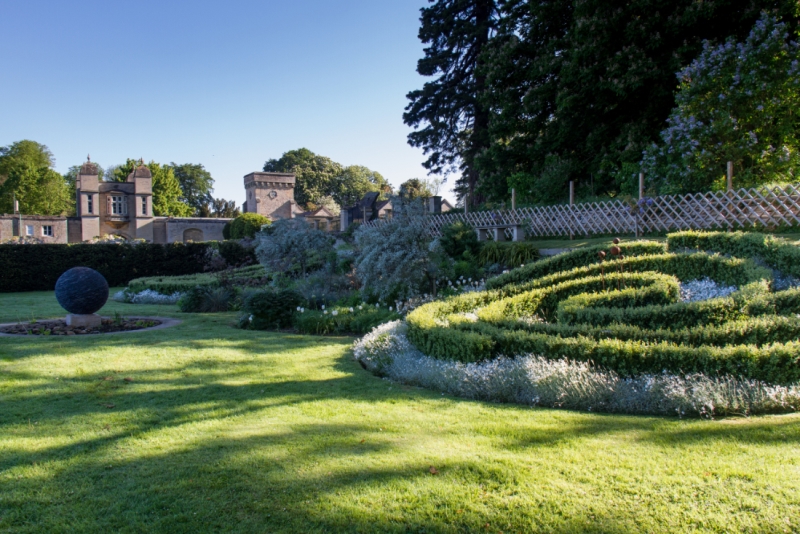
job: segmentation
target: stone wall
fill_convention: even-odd
[[[168,218],[165,220],[166,236],[166,243],[194,241],[196,242],[203,241],[223,241],[223,228],[227,222],[233,220],[228,218]]]
[[[60,244],[64,244],[68,243],[68,229],[66,217],[58,216],[22,215],[20,227],[20,215],[0,215],[0,239],[4,240],[21,235],[35,238],[40,240],[45,243]],[[51,235],[46,235],[45,229],[48,229]]]

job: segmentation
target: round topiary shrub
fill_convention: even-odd
[[[243,213],[235,218],[230,224],[230,239],[236,239],[253,238],[257,232],[261,230],[262,226],[270,224],[271,220],[267,217],[256,213]]]

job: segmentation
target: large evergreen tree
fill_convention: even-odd
[[[479,96],[485,90],[486,74],[481,68],[482,53],[489,41],[496,23],[497,4],[496,0],[430,0],[432,5],[421,10],[419,39],[427,45],[424,57],[418,61],[417,72],[422,75],[436,78],[424,84],[422,89],[409,92],[407,97],[410,101],[403,116],[404,122],[416,130],[407,136],[410,145],[423,148],[428,157],[423,165],[433,174],[447,174],[459,168],[462,173],[456,188],[460,195],[469,194],[469,202],[476,205],[481,199],[477,193],[480,179],[474,160],[488,146],[489,111]]]
[[[487,105],[492,111],[491,131],[492,147],[480,156],[479,166],[489,179],[488,197],[507,198],[509,187],[518,187],[518,192],[540,202],[566,198],[566,181],[577,180],[584,194],[624,192],[637,168],[644,147],[656,140],[675,102],[676,73],[700,53],[704,39],[717,44],[729,37],[744,38],[763,9],[774,9],[787,19],[798,9],[794,0],[718,0],[702,2],[691,0],[538,0],[510,0],[504,4],[503,24],[487,55]]]

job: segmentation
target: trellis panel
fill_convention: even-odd
[[[485,211],[464,214],[460,212],[426,216],[426,221],[432,235],[439,235],[442,227],[456,221],[462,221],[474,228],[506,227],[506,237],[511,238],[510,226],[521,225],[529,237],[541,237],[604,234],[667,231],[722,228],[735,229],[756,227],[800,226],[800,184],[793,185],[680,195],[665,195],[652,198],[642,206],[631,206],[619,200],[505,210]],[[366,222],[367,226],[383,223],[383,221]]]

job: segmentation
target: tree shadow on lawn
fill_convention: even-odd
[[[259,360],[259,369],[269,363],[270,375],[252,377],[252,359],[214,363],[201,358],[173,366],[110,374],[110,381],[100,372],[54,384],[51,377],[17,371],[12,379],[21,381],[18,391],[4,390],[4,408],[0,414],[0,435],[14,436],[46,437],[69,419],[95,437],[33,451],[6,447],[0,459],[0,474],[7,489],[0,503],[0,530],[36,524],[47,530],[200,532],[205,531],[357,531],[471,531],[511,517],[518,524],[552,532],[627,532],[637,527],[621,518],[590,525],[584,516],[561,518],[559,524],[536,525],[538,510],[509,510],[502,506],[469,510],[461,516],[454,515],[453,485],[463,486],[465,478],[445,483],[447,472],[473,473],[476,479],[493,478],[498,485],[514,486],[508,467],[487,468],[484,462],[454,461],[441,468],[444,476],[431,477],[426,457],[395,465],[388,457],[405,446],[371,424],[302,423],[280,421],[281,430],[258,418],[241,420],[257,429],[250,436],[235,438],[235,426],[199,436],[163,452],[148,446],[135,458],[113,459],[115,449],[129,450],[154,432],[210,419],[219,421],[257,412],[333,399],[366,405],[412,399],[433,417],[458,418],[463,404],[472,405],[467,417],[477,417],[475,424],[459,430],[466,439],[483,434],[497,451],[557,446],[567,440],[587,440],[614,433],[632,433],[635,440],[652,441],[665,447],[721,439],[770,444],[796,444],[800,439],[800,426],[795,417],[755,419],[738,425],[699,421],[683,422],[668,418],[558,412],[453,398],[432,391],[399,387],[363,371],[347,350],[341,355],[326,356],[327,364],[339,376],[318,380],[297,380],[273,363]],[[241,353],[256,357],[286,352],[279,334],[261,334],[252,339],[223,340]],[[353,495],[371,495],[400,495],[396,511],[352,501]],[[297,337],[291,348],[300,350],[322,344],[345,347],[350,339]],[[153,340],[158,345],[202,350],[215,340],[183,339]],[[123,418],[101,433],[92,420],[79,418],[102,413]],[[41,475],[10,479],[17,468],[55,463]],[[316,473],[313,465],[333,458],[338,467],[327,474]],[[29,431],[19,425],[31,420],[42,425]],[[426,511],[417,513],[414,499],[424,499]],[[130,345],[115,339],[96,348]],[[547,505],[558,508],[561,497],[554,493]],[[133,382],[123,381],[131,373]]]
[[[484,530],[487,522],[493,531],[599,532],[620,533],[638,530],[640,520],[651,516],[665,522],[665,510],[642,510],[634,515],[603,502],[574,502],[579,495],[551,480],[541,481],[553,490],[536,493],[527,507],[510,506],[507,497],[526,490],[511,465],[486,459],[451,461],[439,465],[439,475],[430,475],[428,457],[392,462],[393,442],[373,427],[354,424],[292,425],[291,430],[240,437],[215,437],[187,443],[181,450],[151,451],[133,458],[104,460],[85,454],[51,468],[46,476],[25,476],[8,485],[0,506],[0,529],[37,525],[35,531],[130,532],[470,532]],[[762,524],[752,532],[770,532],[776,525]],[[115,437],[110,437],[101,446],[112,448]],[[494,490],[483,486],[491,478]]]
[[[327,337],[264,331],[248,331],[226,326],[221,328],[217,323],[215,330],[204,329],[202,323],[191,322],[182,324],[162,330],[142,332],[128,332],[114,335],[40,336],[0,337],[0,361],[11,361],[50,354],[62,354],[66,356],[78,353],[100,350],[106,353],[121,349],[134,347],[142,349],[157,347],[167,349],[195,350],[212,348],[216,345],[222,344],[225,348],[240,350],[252,355],[266,355],[270,353],[301,350],[322,345],[351,345],[354,339],[349,337]]]

